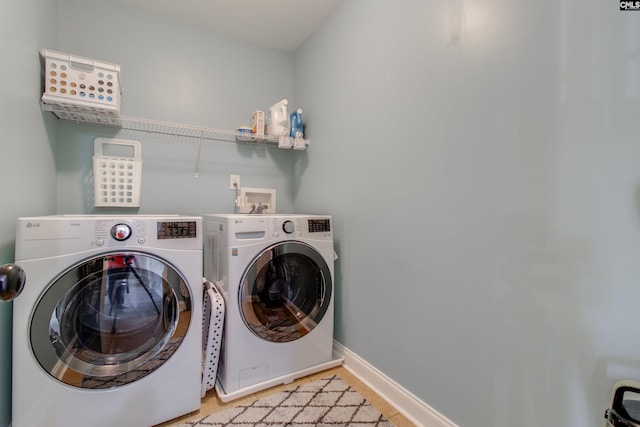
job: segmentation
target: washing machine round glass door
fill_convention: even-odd
[[[253,260],[244,273],[239,290],[239,302],[243,319],[247,327],[258,337],[274,342],[288,342],[301,338],[315,328],[323,318],[331,300],[332,280],[329,268],[322,256],[311,246],[302,242],[289,241],[276,244],[265,249]]]
[[[34,310],[30,327],[30,341],[33,352],[40,365],[53,377],[72,386],[91,389],[100,389],[116,387],[138,380],[161,366],[176,350],[187,332],[191,319],[191,295],[184,278],[167,262],[148,254],[137,252],[113,252],[89,259],[70,268],[52,281],[40,298]]]

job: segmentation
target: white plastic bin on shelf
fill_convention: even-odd
[[[95,138],[94,143],[93,170],[94,177],[94,207],[139,207],[140,203],[141,178],[142,172],[141,147],[140,141],[106,138]]]
[[[103,116],[113,118],[117,118],[120,114],[121,91],[120,84],[120,66],[118,65],[45,49],[41,51],[44,62],[44,74],[42,102],[44,110],[48,110],[47,106],[56,105],[56,115],[63,119],[72,120],[85,114],[95,116]]]

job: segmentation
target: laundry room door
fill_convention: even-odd
[[[329,268],[321,254],[308,244],[296,241],[288,241],[275,244],[262,251],[252,262],[244,273],[239,290],[239,302],[243,319],[247,327],[257,336],[268,341],[277,342],[290,342],[303,337],[315,328],[323,318],[330,304],[332,295],[332,279]]]
[[[30,324],[30,341],[33,352],[40,365],[53,377],[72,386],[91,389],[100,389],[116,387],[138,380],[161,366],[178,347],[188,328],[191,318],[191,296],[184,278],[168,263],[157,257],[139,252],[113,252],[94,257],[72,267],[53,280],[36,304]]]

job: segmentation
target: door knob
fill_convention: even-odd
[[[5,264],[0,266],[0,300],[5,301],[10,301],[17,297],[23,290],[26,280],[26,275],[23,269],[19,266],[15,264]]]

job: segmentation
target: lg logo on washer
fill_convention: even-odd
[[[29,222],[26,224],[26,228],[29,228],[40,227],[40,223],[35,223]]]

